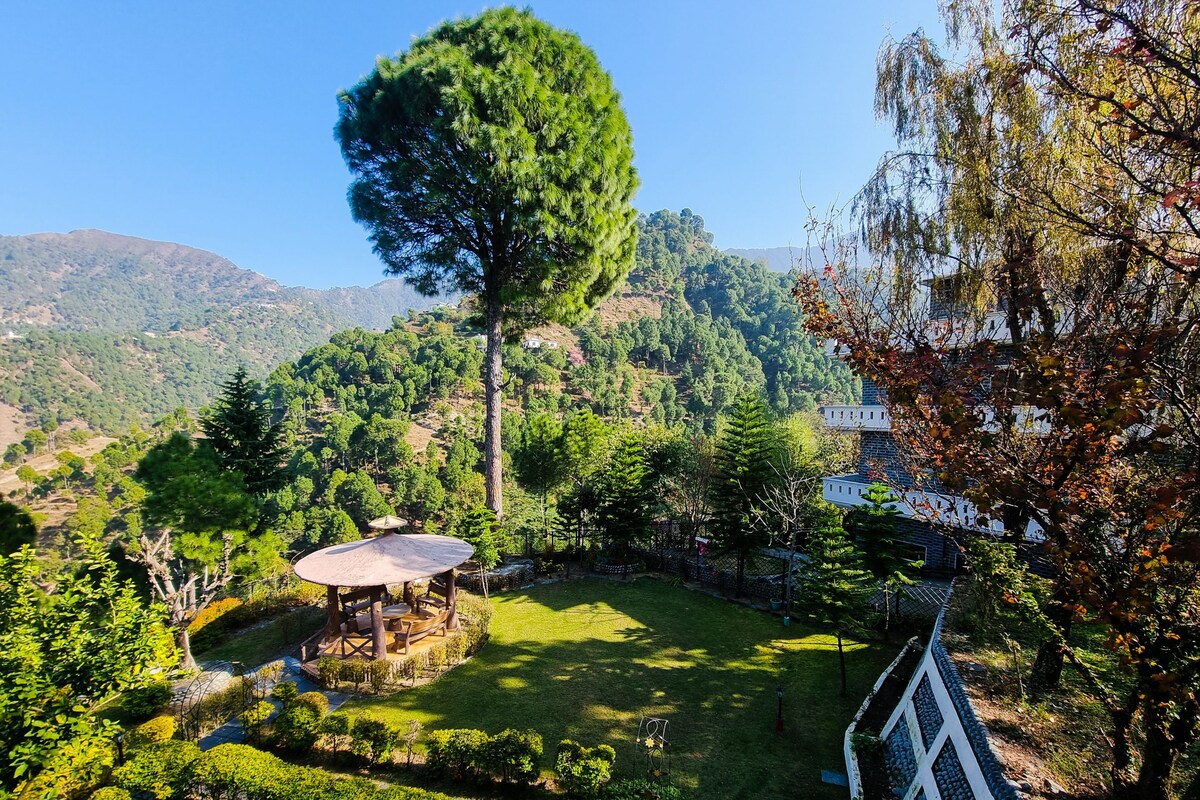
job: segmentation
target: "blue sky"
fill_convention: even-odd
[[[345,198],[349,177],[332,134],[338,89],[350,86],[372,68],[376,56],[393,54],[443,19],[478,13],[485,5],[413,0],[273,3],[208,0],[204,2],[6,3],[0,8],[0,235],[93,228],[206,248],[289,285],[326,286],[375,283],[383,275],[361,228],[351,220]],[[632,126],[641,187],[634,204],[642,211],[689,208],[702,215],[720,248],[804,245],[804,200],[820,209],[849,200],[889,145],[888,131],[873,116],[874,58],[882,39],[937,25],[935,0],[896,2],[692,2],[565,1],[528,3],[542,19],[577,32],[613,76]]]

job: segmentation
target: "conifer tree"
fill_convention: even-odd
[[[631,544],[644,539],[649,532],[655,506],[652,474],[646,462],[645,448],[637,436],[628,434],[619,442],[600,481],[597,521],[606,538],[619,555],[626,555]]]
[[[258,381],[249,378],[244,367],[239,366],[229,380],[221,385],[221,393],[201,422],[203,431],[225,467],[241,474],[247,491],[259,497],[278,485],[282,477],[282,468],[287,452],[281,440],[282,428],[271,420],[271,409],[265,401]]]
[[[807,559],[798,571],[797,607],[813,624],[831,631],[837,640],[841,678],[841,696],[847,693],[847,681],[843,641],[844,635],[861,629],[864,606],[874,590],[874,583],[870,572],[863,566],[861,553],[848,536],[835,509],[831,507],[820,518],[808,541]]]
[[[486,412],[484,458],[487,504],[502,517],[501,445],[502,341],[544,322],[577,323],[618,286],[634,263],[637,217],[630,204],[637,185],[630,129],[609,75],[575,34],[554,28],[527,11],[501,7],[439,26],[392,59],[380,58],[373,72],[339,97],[340,115],[335,134],[355,178],[348,195],[354,217],[368,228],[373,247],[390,273],[404,276],[415,289],[429,296],[445,289],[475,296],[486,335],[484,382]]]
[[[893,597],[898,611],[902,587],[916,584],[914,575],[923,564],[906,558],[906,544],[896,536],[900,514],[895,505],[897,499],[886,485],[874,482],[864,496],[868,503],[851,512],[847,520],[856,543],[863,555],[863,565],[884,588],[885,630],[890,627]]]
[[[713,514],[712,533],[718,547],[735,552],[737,556],[736,592],[740,595],[743,589],[746,558],[753,549],[766,545],[770,536],[759,526],[752,524],[765,491],[775,478],[773,460],[776,454],[776,439],[762,399],[756,395],[746,394],[737,401],[719,434],[716,446],[716,472],[710,487]]]

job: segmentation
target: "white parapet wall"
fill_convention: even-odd
[[[880,732],[889,782],[896,797],[905,800],[1016,800],[1020,797],[1014,785],[1006,778],[989,742],[987,731],[977,718],[954,665],[941,642],[940,633],[945,612],[944,608],[916,670]],[[851,797],[862,797],[862,777],[851,742],[863,710],[847,730],[844,745]]]
[[[887,408],[881,405],[826,405],[821,408],[824,423],[826,427],[839,430],[856,430],[887,431],[891,430],[891,419]]]

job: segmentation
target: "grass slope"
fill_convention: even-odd
[[[786,628],[769,615],[648,578],[628,583],[588,580],[549,585],[496,597],[491,639],[478,656],[430,685],[391,696],[354,701],[345,708],[352,714],[371,712],[398,722],[416,718],[427,730],[468,726],[494,733],[508,727],[535,728],[545,736],[548,766],[558,740],[572,737],[587,746],[606,741],[618,751],[618,772],[630,776],[639,770],[634,742],[641,714],[669,718],[674,745],[673,773],[678,783],[709,798],[844,797],[845,790],[819,783],[821,769],[844,770],[841,747],[844,728],[878,675],[895,654],[896,646],[851,643],[847,659],[850,672],[849,697],[839,698],[835,640],[798,625]],[[777,684],[786,687],[784,734],[774,733]]]

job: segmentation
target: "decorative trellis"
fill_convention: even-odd
[[[643,715],[640,720],[635,749],[634,763],[644,763],[646,778],[661,785],[669,784],[671,768],[671,742],[669,736],[669,720],[661,718],[649,717]]]

